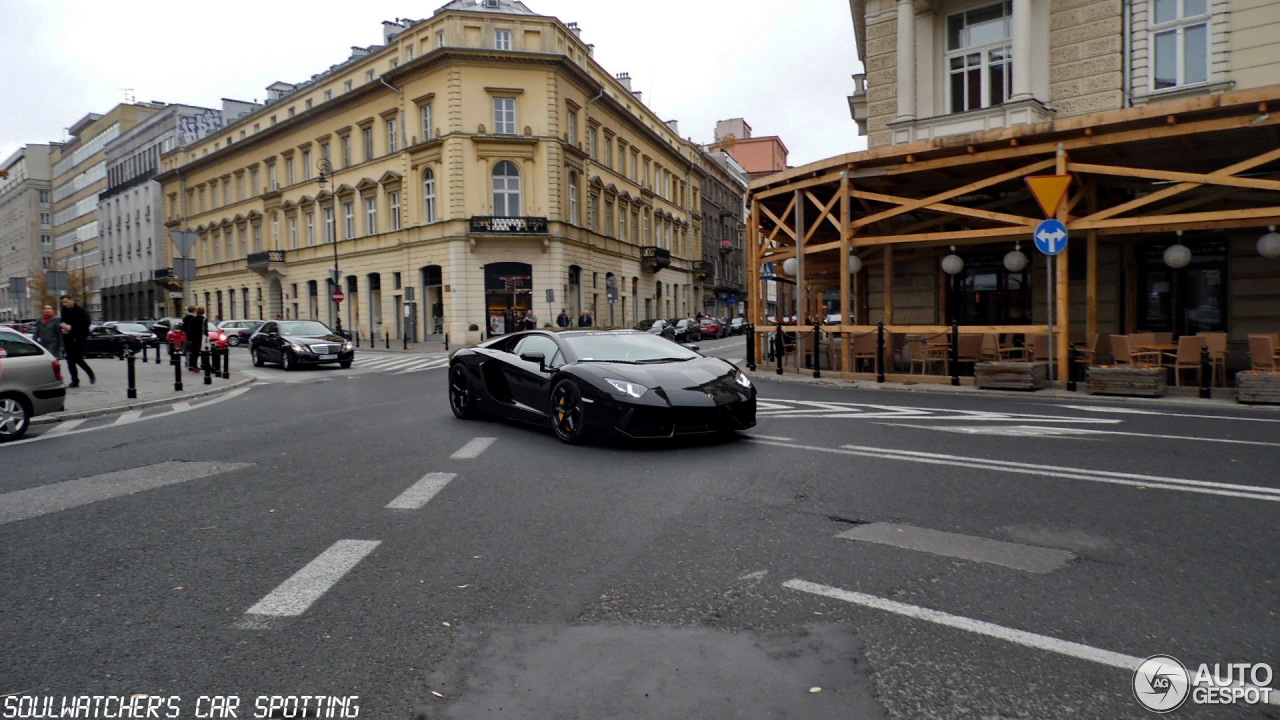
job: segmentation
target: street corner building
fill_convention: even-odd
[[[308,318],[343,326],[361,337],[470,343],[511,330],[533,310],[540,326],[552,323],[563,308],[575,319],[589,312],[597,325],[625,326],[638,318],[693,314],[702,308],[704,292],[700,149],[648,109],[624,72],[611,76],[594,59],[578,28],[509,0],[454,1],[427,19],[384,22],[384,45],[355,49],[350,58],[297,84],[274,83],[267,103],[161,158],[165,226],[194,240],[195,279],[189,283],[190,296],[219,317]]]
[[[1214,350],[1214,362],[1234,371],[1258,366],[1250,355],[1250,337],[1280,332],[1280,161],[1280,58],[1274,41],[1280,31],[1280,4],[1259,0],[1039,0],[969,1],[851,0],[856,46],[866,71],[855,76],[849,111],[870,148],[753,180],[749,205],[749,265],[767,279],[753,279],[751,317],[758,324],[774,316],[799,338],[785,349],[787,366],[797,371],[817,362],[852,376],[875,371],[939,379],[959,364],[1006,359],[1046,361],[1059,380],[1067,380],[1073,342],[1079,364],[1137,364],[1124,339],[1170,352],[1181,337],[1218,336],[1226,347]],[[1052,257],[1032,238],[1040,223],[1051,217],[1066,228]],[[1061,199],[1038,197],[1028,177],[1061,177]],[[810,352],[814,319],[822,319],[821,342]],[[874,367],[879,338],[884,338],[882,367]]]

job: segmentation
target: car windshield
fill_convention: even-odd
[[[118,323],[114,325],[114,327],[124,332],[150,332],[145,326],[135,323]]]
[[[570,335],[563,338],[581,362],[617,362],[638,363],[687,360],[700,357],[697,353],[659,336],[649,334],[617,333],[604,332],[579,335]]]
[[[293,335],[311,336],[332,334],[332,332],[327,326],[322,323],[314,321],[297,321],[293,322],[280,322],[280,334]]]

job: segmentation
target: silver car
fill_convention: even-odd
[[[35,341],[9,328],[0,327],[0,442],[17,439],[24,435],[28,428],[32,417],[63,410],[66,391],[63,385],[60,361]]]

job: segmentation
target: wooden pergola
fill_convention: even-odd
[[[842,155],[753,181],[750,191],[749,268],[755,278],[765,262],[779,271],[787,258],[796,258],[796,323],[783,329],[800,333],[813,330],[804,317],[821,313],[821,292],[839,290],[841,323],[822,328],[828,333],[855,334],[875,331],[865,302],[852,303],[856,285],[864,294],[870,272],[883,273],[880,321],[893,333],[935,333],[947,331],[948,325],[897,325],[894,321],[894,263],[908,257],[941,256],[946,248],[1023,241],[1033,253],[1032,232],[1045,217],[1024,181],[1029,175],[1071,175],[1072,182],[1055,215],[1069,230],[1071,242],[1055,264],[1054,345],[1065,348],[1071,326],[1067,253],[1086,253],[1086,333],[1098,331],[1098,243],[1123,243],[1129,265],[1138,236],[1186,230],[1249,228],[1280,224],[1280,90],[1279,86],[1161,102],[1130,109]],[[749,318],[758,328],[765,328],[764,282],[758,279],[749,300]],[[965,332],[1006,333],[1048,333],[1049,324],[964,327]],[[1136,290],[1132,273],[1127,273],[1124,302],[1133,303]],[[850,342],[842,346],[842,374],[850,377]],[[1063,353],[1055,359],[1058,377],[1067,378],[1068,358]],[[851,253],[861,259],[862,269],[853,277],[848,270]],[[757,357],[763,357],[764,338],[757,336]],[[939,272],[939,298],[946,278]]]

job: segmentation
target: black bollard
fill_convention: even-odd
[[[358,349],[361,345],[360,340],[360,336],[359,332],[355,332],[355,340],[356,346]]]
[[[776,375],[783,375],[783,357],[785,350],[785,341],[781,324],[779,324],[776,329],[774,352],[777,366],[776,369]]]
[[[229,368],[230,350],[228,346],[220,349],[221,359],[221,376],[224,380],[230,378]]]
[[[385,332],[385,349],[390,349],[390,339],[389,330]]]
[[[171,361],[173,365],[175,374],[174,391],[183,391],[182,373],[183,371],[182,353],[178,352],[171,346],[170,350],[171,356]]]
[[[959,360],[958,345],[959,335],[958,322],[953,322],[951,329],[951,345],[950,349],[951,379],[951,386],[960,386],[959,371]]]
[[[132,350],[126,350],[125,359],[127,363],[127,385],[126,394],[128,399],[137,399],[135,368],[136,357]],[[145,361],[145,344],[144,347],[144,363]]]
[[[815,319],[813,328],[814,332],[812,352],[813,372],[813,377],[816,379],[821,377],[820,364],[820,337],[821,333],[819,321]]]
[[[444,348],[446,353],[450,352],[449,351],[449,337],[448,333],[444,333]]]
[[[1210,399],[1212,395],[1211,388],[1211,383],[1213,375],[1212,362],[1209,349],[1207,345],[1202,343],[1200,359],[1200,382],[1199,397],[1203,399]],[[1179,371],[1175,366],[1175,372]]]
[[[155,349],[155,364],[161,364],[161,345],[166,343],[158,343]]]
[[[756,351],[754,333],[754,327],[750,324],[746,324],[745,329],[745,334],[747,342],[746,351],[746,360],[747,366],[750,371],[755,371],[757,367],[756,362]]]
[[[878,323],[877,336],[877,355],[876,359],[877,367],[877,383],[883,383],[886,381],[885,374],[885,330],[883,321]]]
[[[403,348],[406,352],[408,349],[408,338],[407,333],[403,335]]]
[[[142,345],[142,360],[144,364],[148,361],[148,347],[145,341]]]
[[[201,366],[204,376],[204,385],[212,385],[212,364],[211,359],[212,349],[202,349],[200,352]]]

